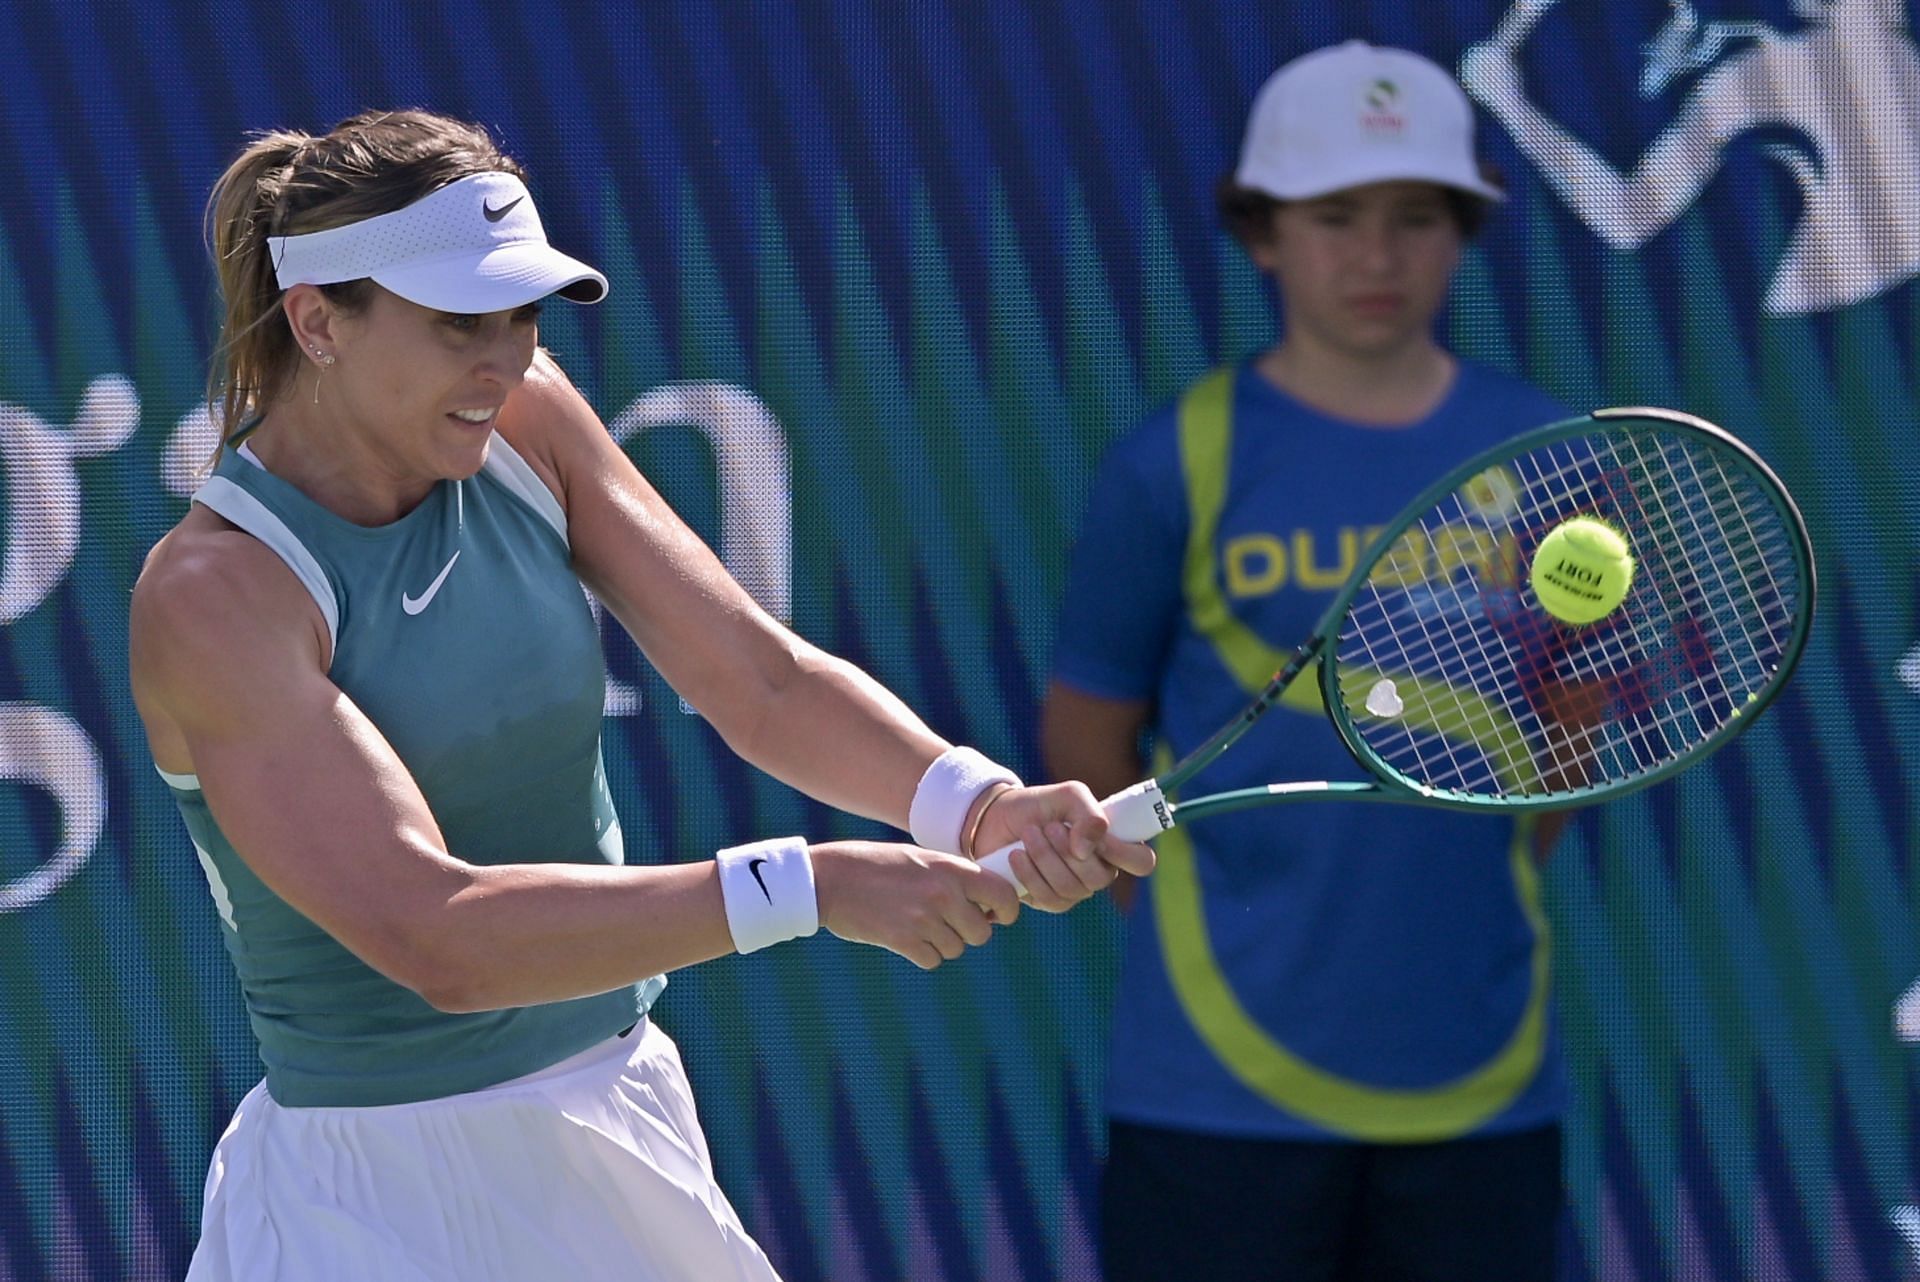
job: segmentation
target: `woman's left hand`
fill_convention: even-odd
[[[1145,844],[1122,841],[1108,833],[1108,823],[1091,791],[1079,782],[1004,789],[982,798],[985,809],[979,816],[969,854],[977,859],[1012,843],[1021,846],[1010,858],[1031,906],[1049,912],[1063,912],[1111,884],[1117,871],[1144,877],[1154,869],[1155,853]]]

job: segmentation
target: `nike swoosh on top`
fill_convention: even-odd
[[[493,208],[490,204],[483,202],[483,214],[488,222],[498,222],[504,217],[526,197],[518,197],[497,209]]]
[[[763,880],[759,866],[769,861],[763,857],[756,857],[749,860],[749,869],[766,898],[768,903],[771,904],[771,895]]]
[[[451,571],[460,554],[460,549],[456,551],[422,595],[417,598],[403,592],[402,605],[404,611],[409,615],[418,615],[433,599]]]

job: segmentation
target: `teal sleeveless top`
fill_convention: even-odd
[[[279,554],[311,593],[334,639],[329,676],[386,737],[419,785],[453,855],[471,863],[623,863],[622,837],[606,782],[600,747],[604,670],[597,628],[570,560],[564,513],[551,492],[505,440],[495,434],[484,470],[468,480],[440,482],[417,507],[390,525],[368,528],[349,523],[266,471],[246,451],[226,450],[194,498]],[[596,996],[521,1008],[460,1014],[438,1011],[412,990],[385,978],[263,885],[221,833],[195,778],[166,773],[214,897],[274,1100],[286,1106],[368,1106],[411,1102],[472,1091],[542,1069],[634,1024],[664,987],[664,976]]]

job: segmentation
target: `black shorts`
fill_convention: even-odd
[[[1211,1282],[1552,1282],[1563,1199],[1559,1127],[1434,1143],[1406,1145],[1241,1139],[1113,1122],[1109,1124],[1109,1159],[1102,1179],[1100,1248],[1106,1282],[1206,1279]]]

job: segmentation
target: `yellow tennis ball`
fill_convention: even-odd
[[[1606,522],[1591,516],[1577,516],[1558,525],[1543,539],[1532,560],[1529,583],[1544,609],[1560,621],[1585,625],[1602,619],[1619,606],[1630,588],[1636,565],[1622,532]]]

